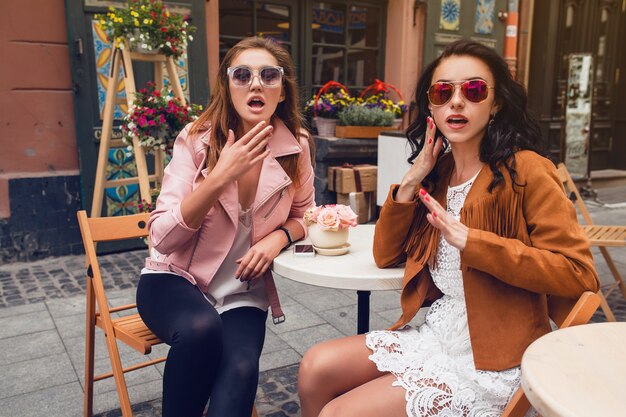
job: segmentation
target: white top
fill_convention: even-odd
[[[214,306],[219,314],[234,308],[249,306],[258,308],[267,311],[269,304],[263,279],[253,280],[254,284],[249,290],[247,282],[242,282],[235,278],[235,274],[239,265],[235,261],[244,256],[251,247],[251,226],[252,218],[250,209],[243,211],[239,205],[239,222],[233,245],[208,286],[205,296],[210,303]],[[163,261],[163,255],[152,249],[151,255],[153,259]],[[156,271],[144,268],[141,274],[152,273],[168,273],[170,272]]]
[[[427,312],[424,323],[417,328],[407,328],[397,331],[373,331],[366,336],[366,346],[372,350],[370,357],[380,371],[391,372],[396,378],[392,385],[405,388],[406,414],[411,417],[433,417],[438,416],[461,417],[498,417],[519,385],[520,371],[518,367],[498,372],[477,370],[474,363],[468,325],[459,250],[452,246],[441,236],[436,255],[436,265],[430,265],[433,282],[442,291],[443,296],[434,302]],[[465,199],[474,181],[476,176],[464,183],[447,189],[447,213],[458,219]]]
[[[626,396],[623,388],[626,377],[626,322],[610,322],[573,326],[547,334],[533,342],[524,353],[522,360],[522,385],[528,399],[543,417],[626,416]]]
[[[348,241],[351,245],[347,254],[338,256],[325,256],[317,254],[313,257],[294,257],[292,248],[281,253],[273,262],[273,272],[279,276],[303,283],[331,288],[357,290],[378,290],[401,289],[404,271],[404,267],[380,269],[376,266],[373,256],[373,245],[374,225],[360,225],[349,229]],[[307,240],[299,243],[311,243]]]

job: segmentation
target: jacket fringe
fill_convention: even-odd
[[[523,192],[518,186],[514,192],[509,184],[501,184],[497,189],[486,197],[468,206],[464,206],[461,212],[461,221],[470,228],[482,230],[494,233],[502,237],[511,238],[518,237],[519,219],[523,217],[523,209],[522,204]]]
[[[519,219],[523,218],[523,187],[516,186],[514,191],[509,180],[498,185],[491,193],[477,201],[469,204],[465,204],[461,211],[461,222],[470,228],[491,232],[503,237],[514,238],[518,235]],[[440,231],[431,225],[426,218],[429,210],[421,203],[416,209],[415,220],[411,226],[405,242],[404,248],[408,256],[420,265],[436,265],[436,255],[440,237]],[[444,196],[442,206],[446,208],[446,201]],[[441,197],[436,200],[442,201]]]
[[[433,265],[436,260],[436,254],[440,236],[440,231],[429,223],[426,217],[428,210],[422,203],[416,208],[415,220],[412,224],[407,237],[404,248],[407,255],[418,263],[424,265],[429,264]]]

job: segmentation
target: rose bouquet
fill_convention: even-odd
[[[308,234],[312,244],[320,254],[337,255],[345,253],[349,246],[348,242],[349,228],[357,226],[357,216],[348,205],[337,204],[309,208],[305,213],[304,218],[305,225],[308,226]],[[326,253],[321,253],[325,249],[336,249],[340,252]]]
[[[340,204],[333,204],[331,205],[326,205],[309,208],[305,213],[304,218],[305,225],[310,226],[316,223],[319,229],[327,231],[337,231],[342,229],[346,229],[357,226],[357,214],[348,206]]]

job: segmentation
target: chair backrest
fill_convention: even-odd
[[[548,305],[549,313],[551,318],[559,328],[564,328],[575,325],[584,324],[588,322],[600,305],[601,300],[599,295],[590,291],[586,291],[576,300],[562,297],[550,296],[548,299]],[[530,404],[521,387],[520,387],[513,396],[503,413],[501,417],[524,417],[529,408]]]
[[[149,213],[142,213],[133,215],[95,218],[88,218],[86,211],[82,210],[77,213],[78,221],[82,236],[88,265],[88,274],[92,279],[96,297],[100,311],[107,310],[107,303],[96,253],[96,243],[100,242],[148,237],[148,229],[147,225],[149,217]]]
[[[548,301],[549,316],[559,328],[564,328],[575,325],[584,324],[588,322],[595,312],[600,304],[600,298],[597,294],[590,291],[586,291],[580,296],[578,300],[555,296],[549,296]]]
[[[564,163],[559,163],[557,167],[558,174],[565,190],[567,196],[575,203],[583,218],[586,224],[591,225],[594,223],[589,212],[586,207],[582,198],[567,168]]]

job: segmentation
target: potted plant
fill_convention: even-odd
[[[154,83],[150,82],[147,87],[137,92],[133,104],[124,118],[124,122],[121,126],[128,152],[133,152],[132,141],[133,137],[137,138],[140,145],[146,148],[146,152],[150,153],[156,150],[170,150],[176,137],[185,125],[197,119],[203,107],[195,104],[183,104],[181,100],[173,95],[170,90],[158,91]]]
[[[355,98],[351,96],[347,88],[341,84],[333,81],[328,81],[306,104],[304,110],[305,114],[312,115],[317,129],[320,136],[329,136],[331,137],[335,135],[335,127],[338,122],[338,113],[351,104],[355,102]]]
[[[381,109],[392,114],[394,119],[392,125],[394,127],[399,127],[401,122],[402,118],[408,109],[408,107],[403,100],[395,101],[390,98],[383,93],[379,93],[370,96],[363,100],[363,104],[368,107]]]
[[[363,104],[370,107],[378,107],[390,112],[394,115],[393,127],[397,128],[401,126],[402,118],[409,108],[404,101],[403,95],[393,84],[384,82],[378,79],[377,79],[363,91],[359,97]],[[397,102],[390,97],[393,92],[398,98]]]
[[[195,29],[188,21],[188,17],[173,13],[159,0],[129,0],[124,8],[118,9],[110,7],[108,13],[95,15],[101,29],[105,31],[111,41],[115,42],[116,47],[123,48],[127,44],[131,49],[143,52],[159,52],[175,58],[186,55],[188,41],[194,40],[192,34]]]
[[[394,114],[377,106],[370,106],[363,103],[359,104],[354,104],[348,107],[339,113],[340,125],[336,126],[336,137],[354,138],[376,138],[381,131],[386,130],[393,130]]]
[[[304,222],[308,229],[309,237],[315,248],[330,249],[339,248],[347,246],[349,232],[349,228],[357,226],[357,214],[348,206],[340,204],[332,204],[313,207],[309,208],[305,213],[304,218]]]

